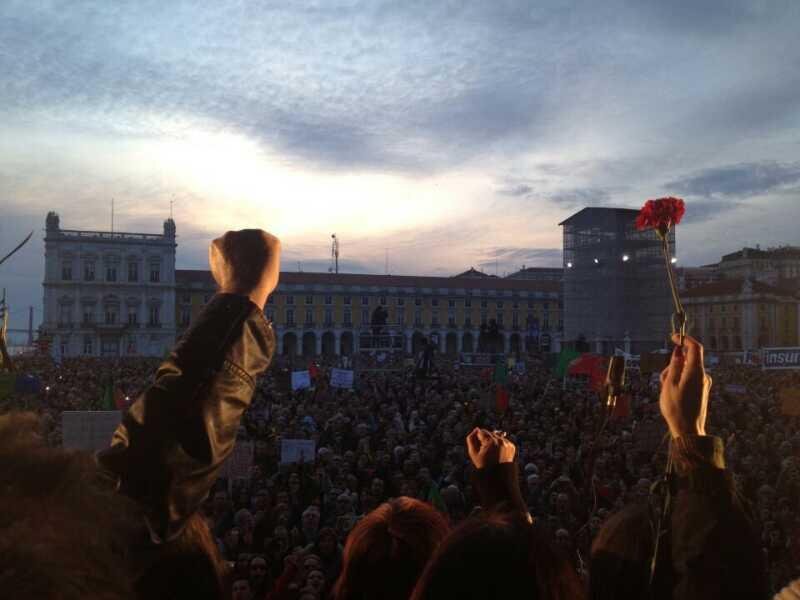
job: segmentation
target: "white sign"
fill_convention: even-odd
[[[62,447],[70,449],[78,449],[93,452],[109,448],[114,432],[121,422],[121,411],[64,411],[62,415]]]
[[[299,462],[302,456],[303,462],[312,462],[315,460],[316,446],[314,440],[288,439],[281,439],[281,464],[295,463]]]
[[[353,385],[354,373],[352,370],[348,370],[333,368],[331,371],[331,376],[330,383],[331,387],[352,389]]]
[[[310,374],[308,370],[303,371],[295,371],[291,373],[291,385],[292,391],[294,391],[311,387],[311,383]]]

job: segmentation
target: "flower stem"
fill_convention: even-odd
[[[675,312],[673,316],[678,318],[673,320],[673,329],[676,329],[676,321],[677,319],[678,330],[673,333],[680,333],[680,342],[682,346],[685,335],[686,323],[686,316],[679,296],[674,272],[672,266],[668,240],[668,232],[662,235],[659,231],[662,242],[662,249],[665,261]]]

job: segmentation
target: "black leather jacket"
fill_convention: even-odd
[[[220,294],[215,296],[157,371],[155,381],[134,403],[113,435],[111,447],[96,455],[100,466],[116,484],[120,492],[135,500],[143,512],[151,541],[158,544],[175,538],[206,498],[224,461],[233,449],[241,417],[249,405],[255,390],[255,378],[267,369],[275,348],[275,337],[261,310],[246,297],[228,294]]]

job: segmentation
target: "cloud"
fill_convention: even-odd
[[[242,190],[291,201],[291,208],[313,204],[298,190],[297,182],[327,177],[322,197],[339,181],[372,178],[368,207],[353,217],[343,268],[383,273],[383,248],[390,247],[392,272],[455,274],[472,264],[512,271],[524,264],[559,264],[559,220],[586,206],[637,206],[660,189],[689,197],[688,229],[681,256],[691,256],[687,241],[702,247],[704,261],[736,248],[717,216],[737,223],[737,238],[780,243],[795,202],[751,218],[755,206],[770,207],[800,183],[797,141],[800,137],[800,45],[796,44],[800,7],[795,1],[711,0],[572,2],[458,2],[339,0],[262,3],[143,0],[133,3],[74,0],[66,11],[56,0],[0,2],[0,120],[17,133],[0,138],[0,186],[11,201],[3,219],[30,217],[40,229],[46,210],[55,207],[74,228],[105,227],[110,197],[127,206],[131,227],[157,232],[173,194],[186,209],[178,219],[179,265],[204,267],[206,245],[220,226],[245,226],[252,217],[244,203],[222,203]],[[200,159],[190,157],[194,140],[240,139],[244,158],[253,160],[238,178],[214,178],[217,154],[206,151]],[[305,270],[327,270],[324,234],[306,227],[286,244],[287,261],[303,261]],[[422,196],[431,208],[416,229],[398,223],[379,207]],[[314,211],[322,223],[339,223],[352,209],[345,195]],[[40,303],[42,259],[38,254],[26,280],[24,305]],[[267,173],[273,161],[298,177],[281,183]],[[167,145],[187,154],[161,163]],[[464,210],[436,211],[440,204],[459,202]],[[369,234],[358,230],[367,214]],[[288,212],[285,200],[273,209]]]
[[[590,206],[601,207],[614,203],[614,199],[609,190],[599,188],[590,187],[582,188],[566,189],[551,193],[546,197],[552,202],[564,208],[570,208]]]
[[[726,200],[698,199],[690,202],[688,206],[682,223],[689,224],[705,223],[720,219],[748,205],[742,202],[731,200]]]
[[[519,184],[512,187],[501,189],[497,192],[503,195],[515,197],[526,196],[533,192],[533,188],[529,185],[525,184]]]
[[[800,162],[792,163],[782,163],[774,161],[761,161],[709,168],[666,184],[669,188],[686,195],[710,197],[715,196],[728,196],[736,198],[744,198],[761,195],[784,186],[800,182]]]

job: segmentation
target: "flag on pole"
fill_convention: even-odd
[[[316,379],[320,376],[320,371],[316,364],[313,362],[311,362],[308,369],[311,379]]]
[[[112,411],[117,410],[116,405],[114,399],[113,386],[113,382],[109,381],[104,387],[103,394],[101,399],[100,406],[101,410]]]
[[[505,362],[500,358],[497,362],[495,366],[493,379],[496,384],[501,385],[506,385],[508,378],[508,370]]]
[[[128,407],[124,394],[118,387],[114,386],[113,392],[114,402],[116,410],[126,410]]]
[[[567,371],[569,375],[587,375],[590,381],[590,385],[593,390],[600,391],[605,381],[605,366],[606,360],[603,356],[591,354],[584,354],[568,364]]]
[[[505,413],[507,411],[509,404],[509,395],[507,390],[504,385],[498,384],[496,387],[495,402],[496,400],[496,410],[501,413]]]
[[[580,356],[579,352],[575,350],[566,348],[562,348],[558,358],[558,361],[555,368],[555,375],[559,378],[566,377],[569,364],[574,360]]]

